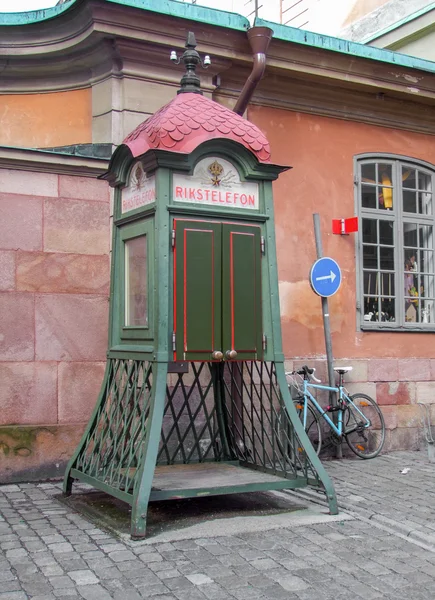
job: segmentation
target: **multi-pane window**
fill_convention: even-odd
[[[434,173],[427,164],[417,164],[404,160],[365,158],[357,162],[358,202],[360,229],[358,258],[359,262],[361,323],[363,328],[435,328],[435,313],[434,214],[433,203]]]

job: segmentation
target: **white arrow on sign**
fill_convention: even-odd
[[[320,276],[321,277],[316,277],[316,281],[326,280],[330,279],[332,284],[335,279],[337,275],[331,270],[330,273],[330,275]]]

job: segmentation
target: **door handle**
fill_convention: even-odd
[[[215,350],[217,351],[212,352],[212,359],[215,360],[222,360],[223,358],[223,353],[221,351]]]
[[[227,350],[225,354],[226,358],[229,360],[235,359],[237,356],[237,351],[233,349],[231,350]]]

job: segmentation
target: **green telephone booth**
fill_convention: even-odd
[[[271,164],[268,141],[255,125],[202,95],[194,68],[200,60],[190,33],[183,58],[187,69],[176,97],[132,132],[114,152],[106,178],[115,189],[111,278],[109,341],[105,378],[92,417],[65,474],[64,492],[70,495],[74,479],[82,480],[132,505],[132,537],[145,537],[147,508],[149,501],[318,485],[325,490],[331,513],[338,513],[333,485],[309,442],[298,418],[286,384],[282,354],[272,190],[272,183],[286,168]]]

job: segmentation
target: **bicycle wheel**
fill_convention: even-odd
[[[307,418],[305,428],[305,430],[312,445],[317,455],[320,453],[322,442],[322,435],[320,423],[316,412],[310,404],[307,405]],[[296,410],[301,421],[303,422],[303,414],[304,398],[296,398],[294,402]]]
[[[361,393],[350,396],[353,405],[348,403],[344,411],[343,418],[343,434],[350,449],[358,456],[364,459],[374,458],[381,452],[385,439],[385,425],[383,416],[379,407],[373,399],[367,395]],[[360,413],[369,421],[369,426],[367,423]]]

